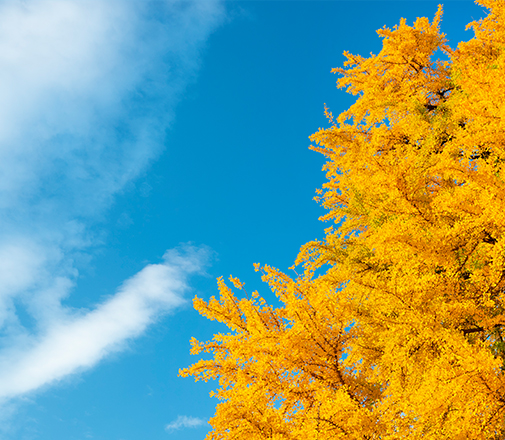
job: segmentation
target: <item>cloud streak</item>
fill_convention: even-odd
[[[207,421],[202,419],[190,416],[180,416],[179,414],[178,418],[165,426],[166,431],[170,432],[184,428],[195,428],[206,425]]]
[[[164,135],[187,84],[195,79],[200,62],[200,53],[208,37],[223,19],[224,11],[220,1],[82,0],[7,0],[0,3],[0,195],[0,399],[8,399],[39,388],[74,372],[91,367],[110,352],[120,349],[124,341],[139,335],[162,314],[173,310],[182,303],[188,275],[200,269],[202,254],[193,249],[186,255],[168,252],[162,264],[149,265],[122,285],[115,295],[88,312],[75,310],[61,303],[71,294],[80,267],[74,262],[84,252],[90,252],[98,241],[91,231],[104,217],[116,194],[144,171],[163,149]]]
[[[31,342],[31,346],[20,350],[19,347],[0,357],[0,400],[28,392],[55,381],[81,369],[92,367],[105,356],[121,348],[125,341],[140,334],[161,315],[169,312],[185,303],[183,295],[188,288],[186,280],[188,275],[200,269],[206,258],[206,251],[202,248],[198,249],[185,247],[185,253],[181,254],[176,250],[169,251],[165,254],[163,263],[149,265],[124,283],[116,294],[93,310],[82,315],[71,316],[52,325],[45,334]]]

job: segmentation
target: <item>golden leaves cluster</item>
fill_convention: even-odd
[[[476,36],[452,50],[440,30],[441,6],[433,21],[419,17],[411,27],[403,19],[398,27],[377,31],[384,43],[380,53],[366,58],[347,53],[345,67],[334,70],[341,75],[337,85],[358,96],[356,102],[336,119],[326,110],[331,126],[312,135],[315,150],[325,154],[327,179],[318,199],[327,210],[323,220],[335,222],[338,227],[327,229],[325,239],[304,244],[296,262],[305,266],[304,274],[294,279],[269,266],[262,267],[263,279],[279,299],[280,307],[271,307],[255,292],[251,298],[235,294],[220,278],[220,297],[207,302],[195,298],[195,307],[201,314],[226,324],[232,332],[217,335],[208,343],[193,342],[192,353],[211,352],[213,359],[200,361],[180,373],[204,380],[219,379],[219,402],[208,439],[461,439],[482,440],[505,438],[505,335],[505,1],[479,0],[490,11],[484,19],[469,24]],[[241,291],[244,285],[236,278],[229,279]],[[449,60],[434,59],[440,50]]]

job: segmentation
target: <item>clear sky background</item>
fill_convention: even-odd
[[[381,42],[374,30],[395,25],[404,16],[410,25],[417,16],[434,17],[438,1],[302,1],[4,0],[0,2],[0,348],[0,440],[195,440],[204,438],[217,401],[208,395],[215,385],[177,377],[178,370],[197,361],[188,354],[190,337],[206,340],[225,328],[196,314],[190,300],[196,295],[206,299],[217,293],[216,277],[234,275],[272,301],[252,263],[270,264],[288,272],[302,243],[322,236],[325,225],[316,219],[323,213],[312,198],[324,182],[323,157],[309,150],[308,136],[327,124],[323,112],[325,102],[336,115],[353,103],[353,97],[335,88],[336,77],[330,70],[343,64],[343,50],[363,55],[380,52]],[[452,47],[474,34],[464,30],[467,23],[484,15],[483,9],[469,1],[445,1],[442,27]]]

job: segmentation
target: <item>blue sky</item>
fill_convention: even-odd
[[[216,277],[234,275],[273,301],[252,266],[256,261],[289,270],[302,243],[322,237],[325,225],[317,220],[322,211],[311,198],[324,181],[323,158],[308,150],[310,134],[327,125],[323,113],[324,102],[337,115],[352,103],[352,97],[337,89],[331,68],[342,66],[344,50],[364,55],[381,50],[376,29],[397,24],[402,16],[410,23],[418,16],[434,17],[437,1],[301,1],[3,0],[0,4],[0,223],[0,440],[116,440],[203,439],[216,402],[208,396],[214,385],[177,377],[178,370],[196,361],[189,354],[189,337],[206,340],[224,328],[199,316],[190,305],[195,294],[206,299],[216,294]],[[483,10],[469,1],[446,1],[442,26],[451,46],[473,34],[463,29],[469,21],[483,17]]]

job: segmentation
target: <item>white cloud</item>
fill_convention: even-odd
[[[55,0],[29,0],[0,2],[0,95],[2,102],[0,110],[0,208],[10,210],[21,205],[46,227],[48,212],[52,223],[57,213],[59,222],[66,224],[77,216],[89,217],[106,207],[112,195],[122,188],[125,183],[139,174],[160,151],[167,123],[172,119],[174,107],[186,85],[195,75],[199,62],[199,52],[202,44],[216,25],[222,12],[217,1],[187,1]],[[65,213],[56,211],[65,202]],[[19,217],[26,218],[26,210]]]
[[[93,310],[82,315],[71,315],[52,324],[44,333],[24,347],[14,347],[0,355],[0,400],[19,395],[33,390],[62,378],[81,369],[91,367],[108,354],[119,349],[126,340],[139,335],[162,314],[171,311],[185,302],[183,294],[187,289],[186,279],[189,274],[200,269],[206,258],[206,250],[187,247],[182,255],[178,250],[170,250],[165,254],[163,263],[149,265],[124,283],[116,294]]]
[[[188,416],[182,416],[178,415],[177,419],[166,425],[165,429],[170,432],[176,430],[184,428],[195,428],[206,425],[207,421],[199,418]]]
[[[78,275],[77,257],[97,244],[97,238],[89,231],[102,219],[117,193],[129,182],[139,176],[163,149],[164,135],[187,84],[196,77],[202,48],[210,34],[223,19],[224,10],[219,0],[193,1],[117,0],[4,0],[0,2],[0,195],[0,398],[7,399],[39,388],[72,373],[92,366],[109,353],[120,348],[125,340],[141,334],[156,318],[181,304],[187,275],[199,269],[199,253],[184,256],[174,251],[166,254],[164,263],[148,266],[124,283],[115,295],[89,312],[76,310],[61,304],[71,293]],[[24,325],[20,315],[29,317],[30,326]]]

